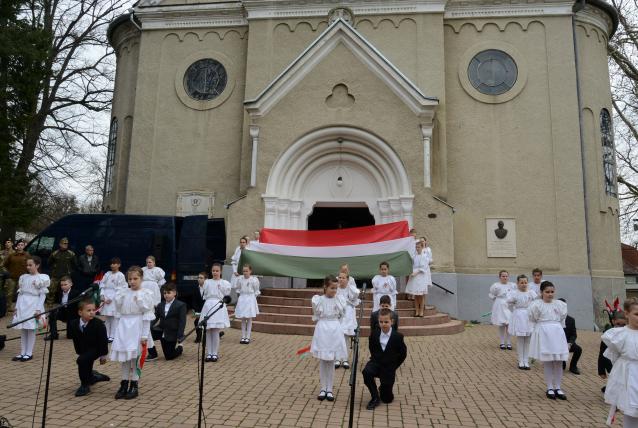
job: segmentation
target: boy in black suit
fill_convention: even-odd
[[[55,312],[51,312],[49,318],[50,332],[45,338],[45,340],[57,340],[59,337],[57,327],[57,320],[63,321],[67,324],[66,333],[67,339],[71,338],[69,331],[69,322],[79,318],[78,311],[78,303],[76,302],[61,308]],[[63,305],[77,297],[81,291],[74,289],[72,280],[70,276],[64,276],[60,278],[60,285],[61,291],[55,303]]]
[[[154,340],[160,340],[163,352],[166,360],[171,360],[180,356],[183,351],[182,345],[177,343],[183,340],[186,321],[187,308],[186,304],[176,299],[177,293],[175,284],[170,283],[163,286],[163,292],[164,300],[156,308],[155,313],[157,325],[152,328],[152,333]]]
[[[580,358],[582,354],[582,349],[576,342],[577,336],[577,332],[574,318],[568,315],[567,314],[565,321],[565,326],[564,331],[568,345],[570,353],[573,353],[573,355],[570,362],[569,371],[574,374],[579,375],[580,371],[577,365]],[[566,303],[566,301],[563,297],[557,300],[560,300]],[[563,371],[566,367],[566,362],[563,362]]]
[[[93,370],[94,360],[99,359],[101,364],[105,364],[108,352],[108,339],[105,325],[103,321],[95,317],[96,307],[91,298],[79,302],[79,318],[68,322],[67,327],[67,331],[73,341],[75,350],[78,355],[76,362],[78,366],[78,371],[81,383],[81,386],[75,391],[75,396],[82,396],[87,395],[90,391],[90,385],[102,381],[109,381],[110,378]]]
[[[379,310],[371,313],[370,322],[371,332],[379,328],[378,318],[379,314]],[[391,299],[389,295],[384,295],[380,297],[380,309],[384,308],[389,309],[391,308]],[[398,331],[399,327],[399,318],[398,311],[391,311],[391,315],[393,319],[393,328]]]
[[[203,297],[204,289],[204,284],[206,280],[206,273],[201,271],[198,275],[198,285],[197,289],[193,293],[191,305],[193,310],[198,315],[201,311],[205,302]],[[201,343],[202,329],[198,328],[199,320],[199,316],[197,316],[194,321],[194,325],[196,329],[196,336],[195,343]]]
[[[367,410],[372,410],[379,405],[381,400],[385,403],[390,403],[395,399],[392,391],[395,380],[396,371],[407,357],[407,349],[403,339],[403,335],[392,328],[392,310],[385,308],[379,310],[378,320],[380,328],[372,331],[369,340],[370,359],[367,363],[363,370],[364,383],[368,388],[371,394],[371,399],[367,406]],[[378,390],[375,379],[377,376],[380,380],[380,386]]]

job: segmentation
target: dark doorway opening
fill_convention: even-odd
[[[308,218],[308,230],[326,230],[367,226],[376,224],[374,218],[367,207],[314,207],[312,214]]]
[[[367,207],[314,207],[312,214],[308,218],[308,230],[331,230],[336,229],[358,227],[374,225],[375,220]],[[322,287],[324,281],[320,280],[307,279],[306,287]],[[370,278],[355,278],[358,287],[361,288],[364,281],[370,285]],[[335,266],[333,274],[337,275],[339,266]]]

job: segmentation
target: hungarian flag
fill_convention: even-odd
[[[372,277],[378,273],[379,265],[382,261],[388,261],[392,275],[405,275],[412,272],[412,260],[409,254],[414,251],[415,241],[409,234],[409,227],[407,221],[386,224],[344,229],[310,231],[275,229],[265,228],[260,231],[260,242],[252,242],[243,250],[239,265],[251,264],[254,275],[279,276],[313,279],[322,279],[328,274],[336,274],[342,264],[349,264],[350,274],[356,278]]]

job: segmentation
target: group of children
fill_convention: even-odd
[[[515,285],[509,282],[509,275],[507,271],[499,271],[499,281],[490,287],[489,295],[493,302],[491,316],[492,324],[499,326],[500,346],[502,350],[512,349],[510,336],[517,337],[518,368],[522,370],[530,370],[530,357],[543,363],[545,381],[547,385],[546,398],[566,400],[566,395],[561,388],[564,365],[569,358],[569,353],[574,351],[574,342],[571,350],[564,329],[567,316],[567,305],[564,299],[555,299],[556,288],[551,281],[542,281],[542,271],[538,268],[533,270],[533,282],[529,284],[526,275],[519,275]],[[625,428],[638,428],[638,299],[633,298],[625,300],[624,311],[617,307],[609,311],[612,327],[603,334],[598,367],[599,374],[603,379],[607,378],[607,385],[602,389],[605,393],[605,401],[612,406],[608,423],[610,423],[616,410],[623,411]]]

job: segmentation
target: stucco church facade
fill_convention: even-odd
[[[434,281],[455,292],[453,296],[434,288],[429,299],[442,310],[464,319],[478,319],[491,308],[486,292],[501,268],[515,275],[540,267],[565,299],[581,328],[592,328],[604,299],[624,293],[611,118],[612,111],[606,45],[618,22],[614,10],[601,0],[508,2],[439,0],[239,0],[235,1],[142,0],[127,14],[113,21],[108,37],[118,56],[104,207],[111,212],[177,215],[200,213],[226,218],[229,255],[240,237],[262,227],[299,229],[385,223],[404,219],[428,239],[434,253]]]

